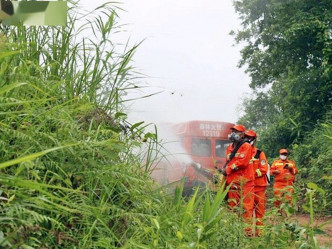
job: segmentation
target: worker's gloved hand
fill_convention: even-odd
[[[287,162],[284,167],[284,169],[289,169],[289,164]]]
[[[256,173],[258,177],[261,177],[262,175],[261,171],[258,169],[256,169]]]

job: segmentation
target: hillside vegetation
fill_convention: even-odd
[[[122,54],[118,52],[112,37],[118,31],[116,10],[112,4],[106,4],[87,15],[83,15],[73,8],[69,10],[69,21],[67,27],[1,27],[0,44],[0,144],[1,148],[0,179],[0,248],[207,248],[317,248],[312,227],[304,227],[287,219],[280,219],[277,223],[267,222],[264,236],[257,238],[244,237],[244,225],[238,217],[227,210],[224,200],[227,190],[221,189],[216,194],[205,191],[197,192],[190,198],[182,198],[181,187],[172,195],[165,194],[163,189],[155,186],[148,174],[151,164],[149,156],[153,150],[158,150],[158,134],[144,133],[144,123],[127,124],[123,106],[123,98],[129,89],[137,87],[131,60],[136,48],[126,48]],[[135,153],[144,141],[147,145],[147,161],[142,162],[143,154]],[[86,27],[93,32],[87,37],[82,33]],[[267,219],[274,219],[276,211],[272,209]],[[326,134],[323,126],[315,132]],[[77,20],[84,22],[78,27]]]
[[[237,42],[243,42],[245,45],[241,52],[242,57],[239,66],[247,66],[246,72],[251,76],[252,95],[243,102],[244,115],[238,121],[257,131],[260,139],[258,146],[264,150],[270,159],[270,164],[278,155],[279,149],[286,148],[291,150],[291,158],[295,160],[300,170],[297,186],[299,195],[297,199],[301,200],[308,191],[316,191],[315,201],[316,207],[315,211],[324,214],[331,214],[332,210],[332,105],[332,2],[328,0],[319,1],[309,0],[273,1],[259,0],[242,0],[233,2],[242,22],[242,30],[233,33]],[[307,206],[299,202],[299,209],[307,209]],[[314,184],[306,185],[311,182],[319,185],[313,188]]]

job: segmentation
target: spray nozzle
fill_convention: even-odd
[[[192,162],[191,165],[195,168],[199,170],[200,168],[201,170],[201,166],[202,167],[200,163]]]

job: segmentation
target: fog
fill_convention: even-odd
[[[149,0],[141,1],[126,1],[124,7],[128,12],[122,15],[122,22],[130,24],[126,27],[131,36],[131,40],[138,41],[145,39],[137,51],[134,64],[140,71],[149,76],[140,82],[148,87],[140,95],[163,91],[152,97],[139,100],[130,105],[130,118],[134,120],[145,120],[153,122],[162,121],[177,122],[191,120],[210,120],[235,122],[240,116],[240,106],[241,100],[249,91],[249,78],[237,66],[240,56],[240,47],[233,47],[234,41],[228,32],[238,29],[240,23],[234,11],[231,1],[207,0],[209,1],[187,0],[178,1],[174,0],[161,1]]]
[[[231,0],[208,0],[204,1],[196,0],[125,0],[119,5],[124,11],[119,10],[119,25],[125,25],[120,28],[121,32],[115,36],[118,43],[126,43],[129,37],[129,45],[132,46],[142,41],[142,44],[138,47],[132,63],[136,71],[146,76],[135,80],[135,84],[142,88],[134,92],[128,92],[126,99],[140,98],[137,100],[128,102],[126,110],[129,114],[129,120],[134,123],[139,121],[154,122],[178,122],[190,120],[208,120],[234,122],[241,116],[241,101],[249,92],[249,78],[244,73],[244,69],[238,69],[237,65],[240,59],[240,45],[234,46],[234,38],[229,35],[229,31],[239,29],[241,23],[234,11]],[[92,2],[85,0],[80,2],[86,7],[90,9],[107,1],[101,0]],[[143,97],[158,92],[158,94],[148,98]]]
[[[152,177],[161,185],[166,185],[174,183],[180,184],[180,182],[184,175],[187,167],[191,167],[190,165],[193,161],[191,157],[187,151],[186,151],[181,142],[181,138],[175,134],[172,130],[171,124],[165,123],[157,124],[158,130],[159,144],[155,154],[151,155],[154,160],[151,167],[153,170]],[[142,148],[143,151],[147,149]]]
[[[143,121],[156,124],[158,128],[158,136],[162,146],[153,166],[157,168],[153,173],[160,183],[164,185],[181,179],[182,175],[193,161],[182,146],[180,139],[162,123],[174,124],[190,120],[221,121],[235,123],[241,115],[241,102],[249,93],[249,77],[244,73],[244,69],[239,69],[237,65],[240,59],[241,45],[234,46],[234,38],[229,35],[231,30],[236,30],[240,28],[240,22],[234,11],[231,0],[208,0],[204,1],[196,0],[125,0],[119,6],[126,11],[118,10],[120,30],[114,37],[115,42],[124,44],[128,42],[129,47],[142,42],[137,49],[132,62],[135,71],[139,77],[133,81],[139,88],[134,91],[128,92],[124,99],[136,99],[127,102],[125,111],[128,115],[128,120],[132,123]],[[90,10],[106,1],[101,0],[92,2],[85,0],[80,3]]]

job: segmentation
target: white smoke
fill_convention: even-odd
[[[161,149],[160,153],[164,155],[166,160],[171,161],[176,161],[184,163],[191,163],[193,161],[188,153],[184,148],[182,144],[181,138],[175,135],[172,131],[172,125],[170,124],[164,124],[166,123],[158,125],[158,137],[161,143]]]
[[[161,123],[157,125],[157,130],[158,142],[157,149],[154,150],[152,155],[150,155],[153,160],[151,167],[152,170],[151,175],[160,185],[170,185],[174,186],[179,184],[183,177],[187,167],[189,166],[192,161],[191,157],[182,145],[181,138],[175,135],[172,131],[172,124]]]

